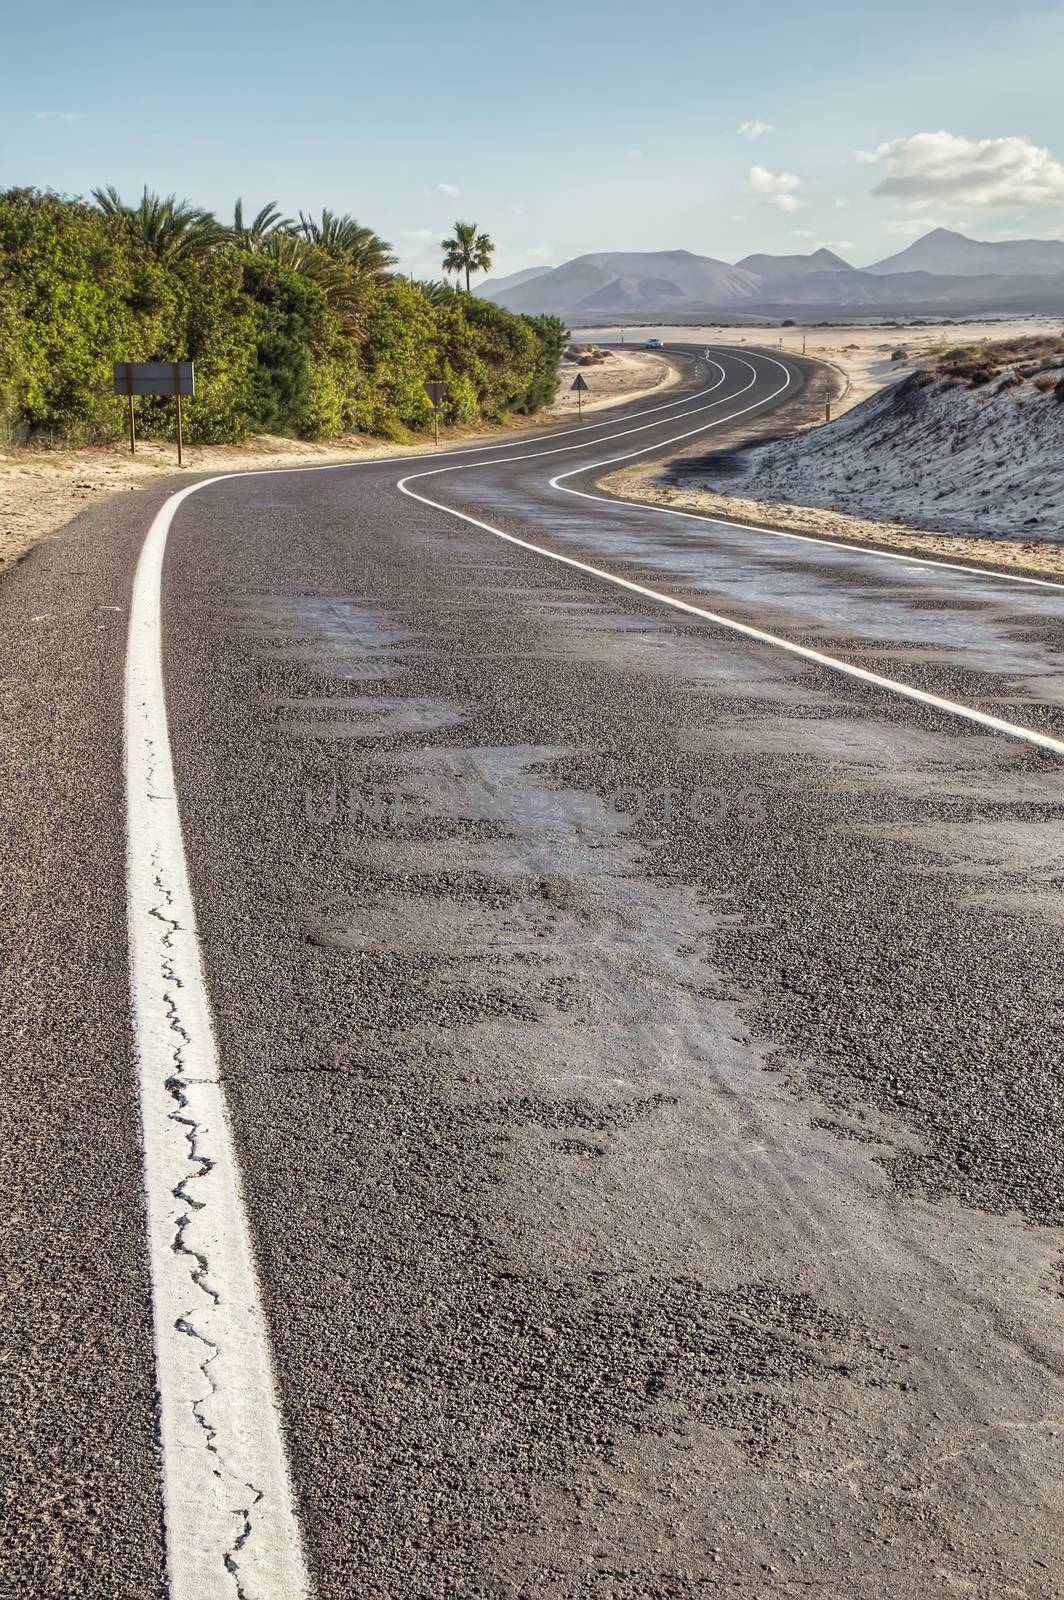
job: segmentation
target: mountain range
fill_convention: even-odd
[[[555,267],[537,267],[482,283],[475,292],[513,311],[562,315],[677,315],[710,312],[774,312],[855,309],[941,313],[960,311],[1064,312],[1064,240],[978,241],[939,227],[892,256],[859,270],[825,247],[806,255],[751,255],[734,264],[682,250],[649,252],[608,252],[583,255]]]

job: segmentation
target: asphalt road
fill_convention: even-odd
[[[174,771],[203,969],[310,1584],[317,1597],[486,1597],[1046,1597],[1062,1593],[1062,1106],[1059,1050],[1064,774],[1064,588],[622,505],[596,486],[604,460],[731,440],[751,416],[793,403],[809,369],[791,359],[720,350],[710,363],[682,352],[683,385],[583,425],[432,460],[228,478],[196,492],[174,514],[162,583],[162,647]],[[151,1304],[128,966],[122,676],[134,565],[161,491],[90,511],[0,583],[4,708],[3,1180],[12,1200],[3,1286],[7,1355],[4,1596],[156,1596],[168,1593]],[[257,1536],[241,1522],[198,1599],[281,1592],[240,1579]]]

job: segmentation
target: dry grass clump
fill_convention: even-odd
[[[574,344],[570,345],[566,351],[567,358],[580,366],[592,366],[613,360],[612,353],[592,344]]]
[[[974,387],[985,384],[1005,373],[1014,374],[1017,382],[1035,378],[1048,371],[1064,366],[1064,334],[1057,336],[1032,336],[952,348],[935,357],[928,370],[935,376]]]

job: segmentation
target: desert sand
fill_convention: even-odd
[[[570,387],[577,374],[582,373],[589,387],[583,398],[583,412],[601,409],[655,389],[669,389],[680,382],[681,371],[653,353],[642,350],[616,350],[607,353],[607,360],[587,368],[565,358],[561,365],[558,395],[550,410],[553,415],[575,414],[577,410],[577,396]]]
[[[661,466],[644,464],[622,469],[601,479],[601,486],[622,497],[681,510],[687,509],[713,519],[822,536],[850,543],[871,543],[928,554],[943,559],[1035,570],[1064,576],[1064,547],[1033,540],[995,540],[957,534],[924,532],[899,522],[875,520],[833,510],[735,496],[701,488],[670,489],[655,482]]]
[[[37,449],[30,447],[0,451],[0,570],[17,560],[39,541],[50,536],[85,509],[117,493],[144,488],[179,472],[174,445],[140,440],[134,457],[125,443],[73,449]],[[349,441],[321,445],[267,436],[251,438],[240,445],[190,446],[184,452],[184,472],[191,476],[278,467],[312,465],[409,453],[400,447]]]
[[[889,327],[860,324],[819,327],[771,328],[657,325],[640,327],[574,330],[572,336],[576,341],[620,342],[622,335],[626,344],[639,344],[654,335],[672,344],[748,346],[798,355],[803,353],[839,368],[847,383],[833,411],[839,415],[888,384],[912,371],[932,351],[987,341],[1061,332],[1061,318],[1020,317],[927,326]],[[891,360],[894,349],[906,349],[909,359],[897,362]]]

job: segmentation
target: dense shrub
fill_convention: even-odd
[[[118,437],[124,426],[124,402],[112,394],[112,364],[117,360],[195,360],[197,396],[184,412],[188,437],[202,442],[235,440],[255,431],[325,438],[355,428],[397,439],[432,422],[424,382],[438,377],[448,385],[444,420],[460,423],[538,410],[553,398],[567,330],[555,317],[523,318],[472,296],[326,262],[310,246],[254,251],[220,229],[217,243],[200,255],[158,256],[123,220],[85,203],[23,189],[0,194],[0,434],[19,439],[34,436],[76,441]],[[170,436],[175,408],[165,399],[138,399],[138,425],[143,435]]]

